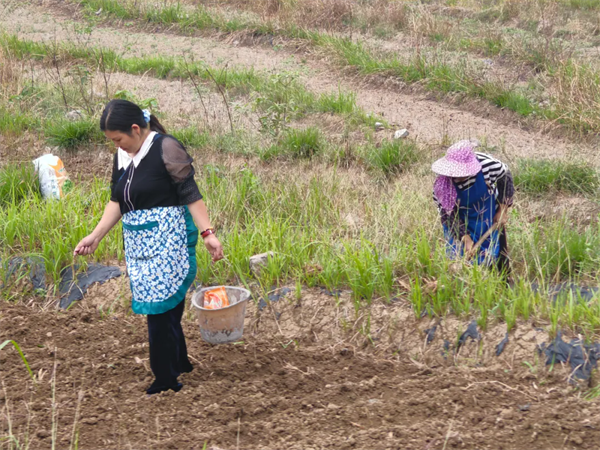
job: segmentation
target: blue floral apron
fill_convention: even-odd
[[[496,194],[490,194],[486,181],[482,172],[481,172],[477,175],[475,183],[466,189],[461,190],[457,188],[458,200],[458,211],[459,217],[466,227],[467,231],[475,244],[479,240],[493,224],[493,220],[496,213]],[[494,231],[480,247],[477,256],[478,263],[489,265],[498,258],[500,249],[498,231]],[[449,258],[455,259],[463,255],[463,247],[461,243],[456,241],[446,226],[444,226],[444,232],[448,245]]]
[[[182,301],[195,278],[197,270],[195,246],[198,240],[198,232],[187,206],[161,207],[127,212],[122,218],[127,268],[130,279],[132,295],[132,310],[138,314],[160,314],[171,310]]]

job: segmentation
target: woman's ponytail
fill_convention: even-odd
[[[149,126],[151,131],[153,131],[157,132],[161,134],[168,134],[163,126],[159,121],[155,115],[151,114],[150,117]]]

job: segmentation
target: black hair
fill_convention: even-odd
[[[120,99],[114,99],[107,104],[102,114],[100,121],[100,127],[102,131],[119,131],[127,134],[131,134],[131,128],[135,123],[142,129],[149,127],[151,131],[155,131],[166,135],[166,130],[154,115],[150,115],[150,123],[145,122],[144,114],[139,106],[132,102]]]

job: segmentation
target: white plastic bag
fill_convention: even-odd
[[[35,170],[38,174],[42,198],[47,199],[51,198],[56,199],[61,199],[71,189],[72,185],[62,161],[59,157],[52,154],[46,154],[33,161]]]

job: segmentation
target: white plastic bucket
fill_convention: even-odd
[[[201,306],[204,304],[204,296],[207,291],[220,287],[218,286],[203,288],[195,292],[192,297],[192,304],[197,310],[198,319],[200,331],[203,340],[212,344],[218,344],[229,343],[238,341],[242,339],[246,306],[246,301],[250,298],[251,294],[248,290],[242,288],[229,286],[223,286],[226,290],[230,305],[226,307],[218,309],[206,309]]]

